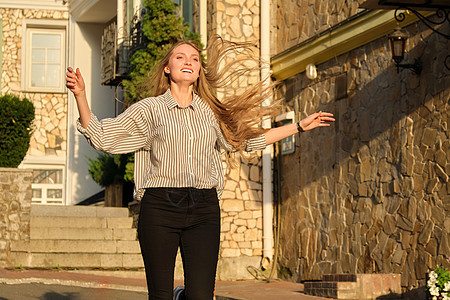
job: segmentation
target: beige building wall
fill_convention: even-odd
[[[67,147],[67,94],[65,91],[60,93],[28,92],[23,87],[22,79],[23,49],[23,44],[24,20],[48,20],[50,25],[55,20],[68,21],[68,11],[56,11],[32,9],[24,9],[0,8],[0,14],[3,24],[3,37],[1,94],[9,93],[26,98],[33,102],[35,109],[34,134],[31,138],[30,145],[27,156],[54,156],[65,159]]]
[[[246,269],[248,265],[259,267],[262,256],[262,187],[261,156],[258,152],[253,159],[249,162],[237,156],[237,168],[232,168],[224,163],[225,170],[225,188],[221,201],[222,217],[221,248],[218,275],[219,279],[253,278]],[[225,0],[221,1],[208,1],[208,35],[219,34],[222,38],[236,42],[252,42],[259,45],[260,33],[260,1]],[[235,85],[219,92],[219,96],[238,93],[242,92],[246,87],[259,81],[260,74],[256,72],[250,76],[241,78]]]
[[[360,12],[359,5],[366,0],[353,0],[349,1],[343,0],[330,1],[318,0],[273,0],[274,13],[276,28],[276,37],[273,45],[276,46],[274,55],[294,46],[333,26]]]
[[[47,181],[39,183],[33,182],[34,188],[55,189],[62,190],[62,196],[45,203],[73,205],[102,190],[88,175],[88,158],[94,158],[98,153],[89,146],[84,138],[76,131],[75,124],[78,114],[74,100],[65,87],[65,70],[67,66],[80,67],[86,82],[86,90],[94,112],[101,118],[115,116],[115,88],[100,86],[101,40],[105,24],[114,17],[116,3],[104,9],[97,8],[107,2],[97,2],[95,8],[89,9],[82,4],[94,4],[88,1],[72,1],[71,6],[76,4],[77,20],[69,10],[69,5],[61,1],[47,0],[0,0],[0,17],[3,25],[2,66],[1,93],[10,93],[27,98],[34,103],[35,111],[34,131],[26,157],[20,167],[29,169],[58,171],[58,187],[51,187]],[[59,79],[62,84],[58,90],[50,92],[46,90],[30,89],[25,83],[29,72],[25,72],[27,52],[30,46],[25,33],[30,28],[34,30],[59,29],[63,32],[64,47],[62,54],[64,61]]]

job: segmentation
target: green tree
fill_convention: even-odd
[[[21,99],[15,96],[7,94],[7,95],[0,96],[0,167],[16,168],[22,161],[25,156],[28,149],[32,132],[32,123],[35,117],[35,110],[32,102],[25,98]]]
[[[89,164],[88,172],[94,181],[102,187],[106,187],[112,184],[121,182],[132,181],[133,177],[128,173],[129,161],[132,155],[128,154],[119,155],[119,154],[112,155],[105,153],[101,153],[94,159],[88,158]]]
[[[143,15],[142,22],[144,38],[143,44],[140,49],[135,52],[130,59],[129,80],[123,81],[125,93],[125,101],[128,106],[145,97],[151,96],[151,91],[145,91],[140,88],[144,82],[146,82],[151,75],[152,70],[155,65],[167,52],[171,44],[182,38],[199,41],[199,36],[189,30],[189,24],[183,24],[183,19],[177,15],[178,6],[171,0],[144,0],[143,5],[147,12]]]
[[[183,18],[179,17],[177,13],[179,7],[171,0],[144,0],[143,3],[146,12],[142,17],[144,40],[140,48],[134,53],[130,59],[130,64],[128,74],[128,80],[123,80],[125,108],[141,99],[151,96],[151,91],[142,89],[142,85],[152,76],[152,70],[168,51],[171,45],[181,39],[194,40],[200,42],[200,36],[190,31],[189,25],[183,23]],[[121,166],[119,169],[112,167],[111,160],[115,158],[98,157],[96,161],[90,160],[91,165],[90,167],[93,173],[97,173],[97,179],[93,179],[98,183],[103,180],[98,176],[102,173],[101,166],[107,168],[115,174],[120,174],[123,178],[125,182],[133,180],[134,165],[134,155],[127,155],[125,161],[124,170]],[[116,166],[120,165],[115,157]],[[125,159],[121,158],[119,160],[123,161]]]

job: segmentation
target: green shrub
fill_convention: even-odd
[[[35,117],[35,111],[32,102],[25,98],[21,99],[18,97],[8,94],[0,96],[0,167],[15,168],[20,164],[25,156],[28,149],[32,132],[32,123]]]
[[[129,168],[133,169],[132,167],[134,155],[132,154],[112,155],[105,153],[101,153],[94,159],[88,158],[89,162],[89,167],[88,171],[93,180],[98,184],[103,187],[105,187],[115,183],[131,181],[133,180],[133,176],[129,172]]]

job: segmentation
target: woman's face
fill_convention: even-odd
[[[181,44],[174,49],[170,57],[168,65],[164,69],[165,73],[169,74],[171,83],[182,84],[182,83],[193,84],[197,80],[199,76],[199,72],[201,67],[200,56],[197,50],[188,44]]]

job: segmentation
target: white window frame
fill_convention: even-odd
[[[62,171],[61,178],[61,183],[50,184],[48,183],[32,183],[32,189],[41,189],[42,193],[40,198],[32,198],[31,204],[35,204],[56,205],[64,205],[64,174],[65,170],[63,165],[57,166],[59,165],[35,165],[26,167],[34,170],[58,170]],[[49,189],[61,189],[62,193],[61,198],[48,198],[47,193]]]
[[[30,20],[26,19],[23,21],[22,48],[22,66],[21,87],[22,91],[27,92],[61,93],[66,93],[65,83],[64,79],[67,57],[67,29],[68,21],[49,20]],[[58,87],[35,87],[31,86],[31,57],[32,49],[31,38],[33,33],[38,33],[57,34],[61,35],[61,49],[60,64],[61,68],[60,73],[60,83]]]
[[[26,156],[22,162],[18,167],[22,169],[39,170],[53,170],[55,169],[62,170],[62,182],[59,184],[40,184],[32,183],[32,188],[42,188],[42,198],[34,199],[32,198],[31,204],[56,205],[66,205],[66,170],[65,159],[61,157]],[[62,189],[62,198],[57,200],[53,198],[48,199],[46,196],[48,189],[54,189],[52,188]]]

